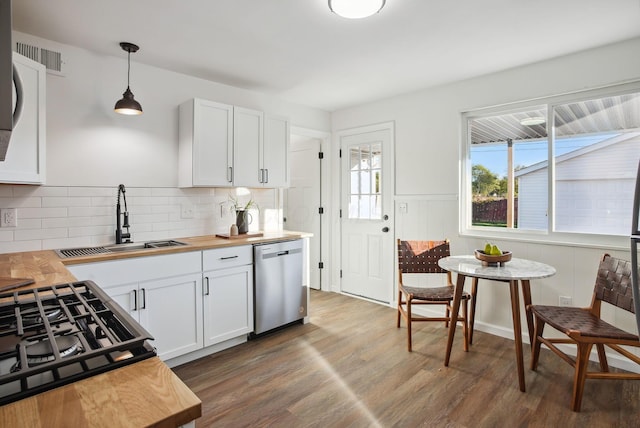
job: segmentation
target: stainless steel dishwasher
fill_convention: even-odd
[[[303,240],[298,240],[265,244],[254,245],[254,288],[255,292],[254,305],[254,334],[259,334],[301,319],[307,316],[307,287],[303,285]]]

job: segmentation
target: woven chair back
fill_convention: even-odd
[[[448,272],[438,266],[438,260],[442,258],[450,255],[450,248],[448,240],[438,241],[402,241],[398,240],[398,265],[400,273],[444,273]]]
[[[609,255],[605,254],[599,266],[594,290],[596,298],[633,313],[635,313],[632,291],[631,272],[631,262],[616,258]]]

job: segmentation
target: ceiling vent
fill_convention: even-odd
[[[24,56],[44,65],[49,73],[61,76],[64,76],[62,54],[63,53],[20,42],[16,42],[16,52]]]

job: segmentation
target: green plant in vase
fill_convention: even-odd
[[[236,217],[236,224],[238,228],[238,234],[246,234],[248,231],[248,227],[252,221],[252,217],[248,210],[255,208],[255,209],[259,210],[259,206],[254,200],[251,194],[249,196],[249,200],[245,203],[240,202],[238,198],[230,194],[228,198],[228,203],[230,207],[231,212],[235,213]]]

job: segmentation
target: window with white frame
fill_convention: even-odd
[[[640,85],[636,84],[540,100],[533,103],[514,104],[507,109],[492,109],[463,113],[466,142],[463,151],[462,213],[463,231],[515,231],[519,233],[628,235],[631,227],[631,216],[635,179],[640,158]]]
[[[381,219],[382,215],[381,206],[382,165],[381,161],[382,151],[382,147],[380,143],[375,143],[352,146],[348,148],[350,163],[350,181],[349,204],[348,215],[350,219],[377,220]]]

